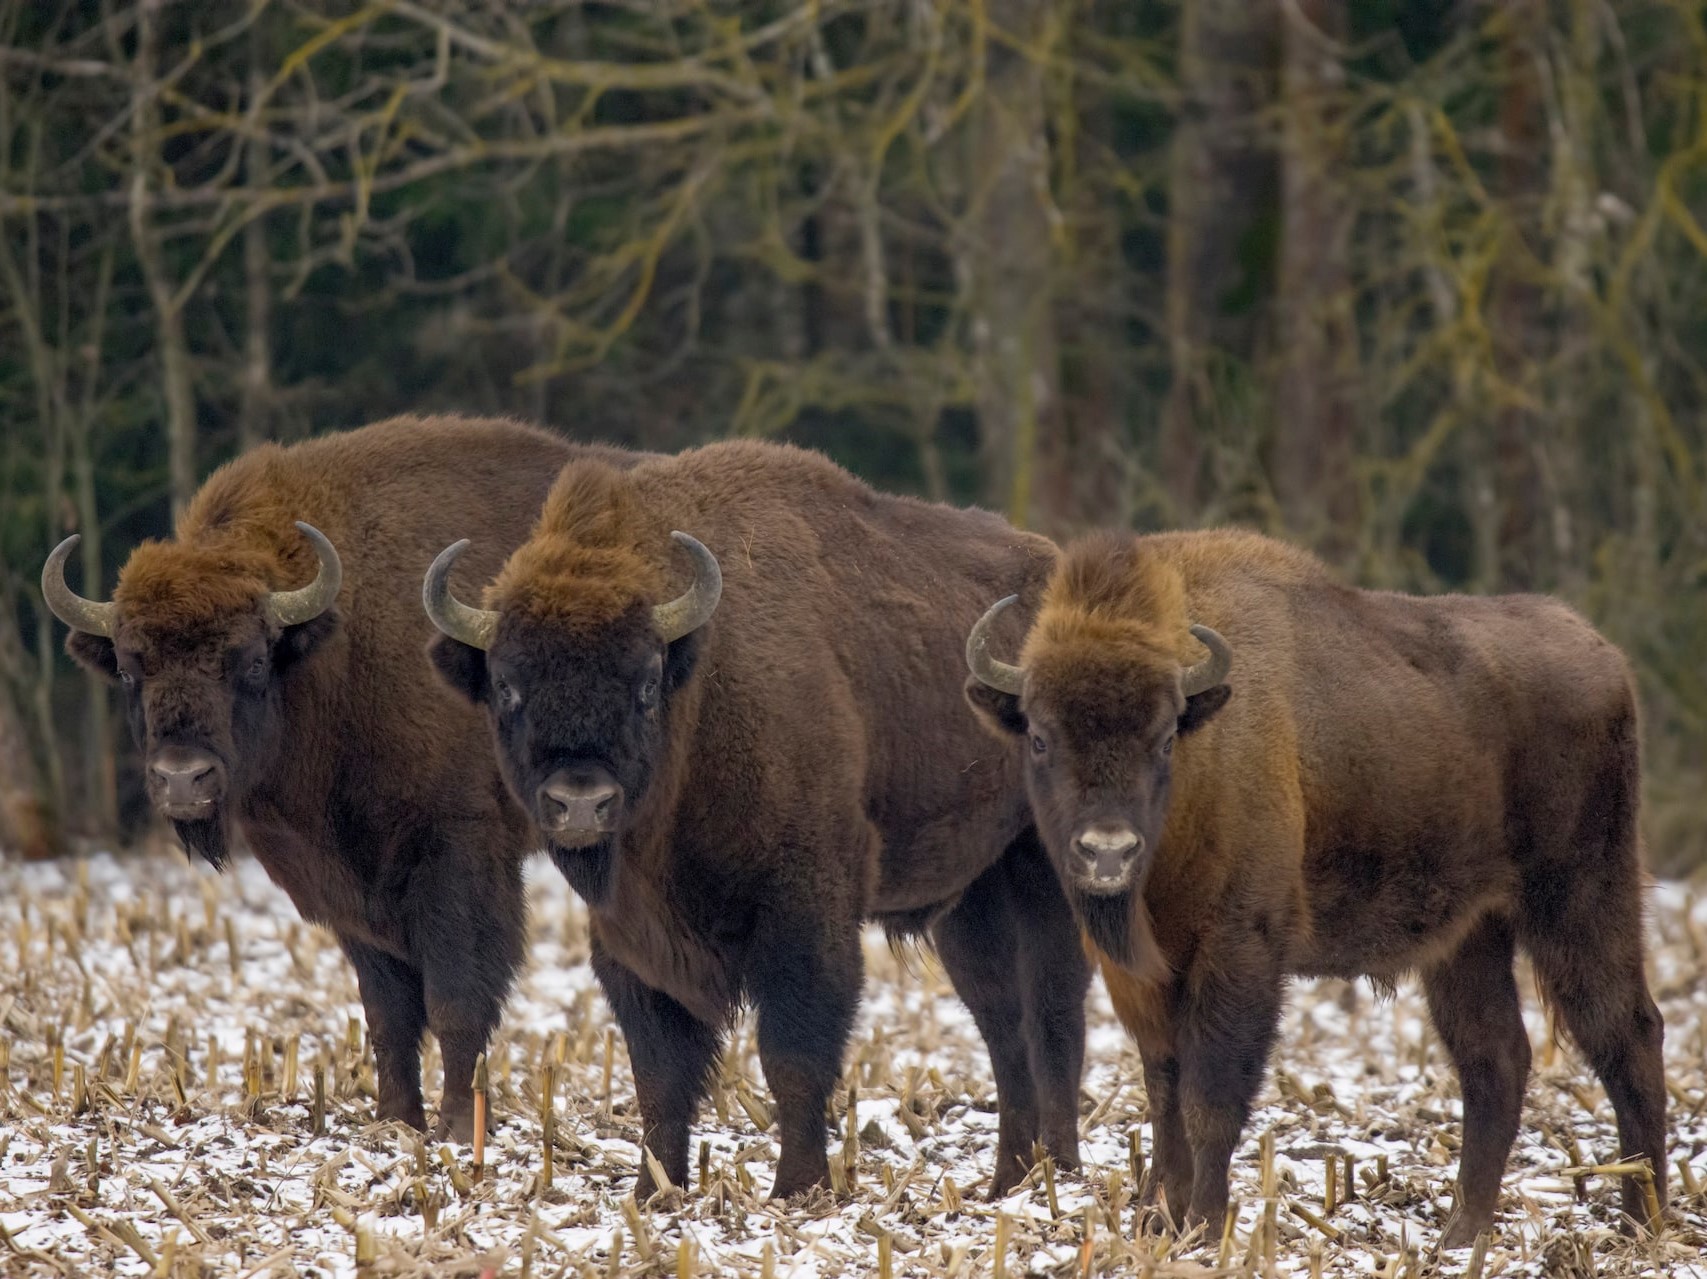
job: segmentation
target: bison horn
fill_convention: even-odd
[[[340,558],[329,540],[313,526],[297,520],[295,525],[314,547],[318,560],[318,569],[314,580],[307,586],[296,590],[271,592],[267,599],[266,608],[273,621],[283,628],[309,621],[325,612],[333,603],[341,587],[342,571]]]
[[[667,603],[655,606],[653,610],[653,624],[660,637],[667,643],[679,639],[697,629],[709,619],[719,603],[722,586],[721,570],[716,557],[694,537],[679,531],[672,531],[671,536],[688,551],[695,561],[696,571],[694,583],[682,595]]]
[[[446,548],[436,557],[425,577],[422,590],[423,606],[429,618],[442,633],[464,644],[483,650],[490,648],[494,638],[499,615],[497,611],[475,608],[461,603],[450,593],[449,574],[455,562],[470,545],[469,539],[462,539]]]
[[[1231,667],[1232,651],[1227,642],[1218,632],[1207,626],[1193,624],[1189,632],[1209,650],[1210,656],[1202,661],[1184,669],[1181,674],[1181,691],[1188,698],[1223,683]]]
[[[109,602],[98,602],[79,596],[67,586],[64,576],[64,563],[80,540],[80,534],[72,534],[62,541],[49,555],[42,571],[41,588],[46,603],[55,616],[74,630],[112,639],[115,623],[115,605]]]
[[[1018,595],[1010,595],[991,606],[969,632],[965,651],[966,661],[971,673],[983,683],[1002,692],[1018,696],[1022,691],[1025,674],[1022,667],[1004,662],[991,656],[988,650],[990,629],[1000,614],[1019,599]]]

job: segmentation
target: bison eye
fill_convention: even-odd
[[[1165,756],[1171,755],[1173,751],[1176,738],[1170,736],[1163,744],[1161,748],[1161,753]]]
[[[135,682],[135,678],[131,672],[127,670],[120,670],[120,681],[127,687],[133,686]]]
[[[252,680],[259,680],[266,674],[266,659],[257,657],[250,665],[247,672],[247,677]]]
[[[1042,755],[1047,753],[1048,747],[1047,743],[1041,735],[1037,734],[1033,734],[1030,739],[1033,752],[1037,755]]]
[[[655,676],[647,679],[642,685],[639,692],[639,703],[642,709],[649,710],[654,709],[658,702],[660,690],[660,680]]]
[[[520,706],[521,696],[519,692],[508,680],[501,676],[496,676],[494,682],[494,686],[501,703],[505,708],[513,710]]]

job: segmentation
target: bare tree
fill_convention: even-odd
[[[1281,132],[1281,236],[1275,295],[1275,388],[1271,400],[1270,474],[1283,519],[1295,535],[1330,554],[1343,556],[1361,523],[1354,460],[1356,437],[1357,335],[1353,318],[1350,258],[1353,205],[1339,176],[1344,170],[1344,75],[1340,53],[1346,32],[1345,0],[1280,0],[1282,17]]]

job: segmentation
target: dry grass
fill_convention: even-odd
[[[489,1100],[499,1125],[480,1158],[370,1121],[372,1082],[353,979],[327,935],[303,925],[249,861],[221,881],[161,854],[33,867],[0,864],[0,1273],[8,1275],[662,1275],[1379,1274],[1702,1274],[1707,1231],[1707,905],[1674,885],[1657,894],[1655,966],[1673,1095],[1673,1223],[1658,1239],[1620,1235],[1613,1178],[1567,1173],[1617,1154],[1610,1111],[1594,1079],[1533,1020],[1537,1067],[1496,1233],[1481,1255],[1437,1253],[1458,1141],[1456,1087],[1410,989],[1384,1004],[1338,983],[1299,985],[1264,1101],[1234,1168],[1238,1219],[1206,1241],[1134,1235],[1133,1170],[1144,1154],[1129,1143],[1144,1113],[1137,1061],[1097,990],[1084,1101],[1087,1167],[1079,1174],[1044,1168],[1001,1205],[978,1194],[993,1157],[996,1118],[988,1065],[969,1020],[928,957],[902,966],[874,939],[865,1009],[836,1107],[841,1195],[787,1211],[763,1203],[776,1155],[750,1023],[743,1023],[697,1134],[695,1182],[643,1206],[632,1201],[638,1129],[625,1053],[585,965],[584,917],[556,876],[537,866],[533,964],[489,1058]]]

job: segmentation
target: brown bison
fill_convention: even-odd
[[[506,797],[477,715],[430,677],[423,652],[429,633],[413,582],[453,531],[478,530],[482,544],[468,580],[489,576],[524,536],[558,468],[579,452],[621,461],[617,450],[579,450],[544,432],[507,421],[401,418],[288,447],[264,445],[216,471],[180,517],[174,540],[138,545],[123,568],[110,604],[72,594],[62,575],[75,535],[50,555],[41,580],[48,605],[73,631],[67,648],[80,661],[122,684],[130,728],[144,755],[147,793],[187,848],[223,869],[234,822],[263,866],[308,920],[331,927],[356,971],[378,1068],[378,1115],[424,1127],[419,1061],[421,1032],[430,1027],[442,1046],[446,1081],[439,1130],[464,1137],[472,1132],[471,1077],[523,955],[525,907],[519,857],[531,844],[527,817]]]
[[[1602,1080],[1615,1108],[1624,1158],[1648,1158],[1664,1194],[1662,1022],[1643,979],[1643,875],[1638,846],[1638,723],[1630,675],[1620,653],[1567,607],[1543,597],[1420,598],[1346,588],[1309,555],[1250,533],[1094,536],[1065,550],[1015,666],[990,656],[987,614],[968,638],[969,698],[986,722],[1018,742],[1039,831],[1097,950],[1119,1017],[1139,1044],[1150,1101],[1156,1169],[1172,1210],[1217,1223],[1227,1206],[1229,1161],[1263,1076],[1288,975],[1371,977],[1381,984],[1418,971],[1434,1023],[1459,1073],[1465,1113],[1458,1204],[1444,1241],[1462,1246],[1492,1222],[1503,1165],[1518,1129],[1530,1054],[1512,968],[1517,946],[1529,953],[1542,989]],[[1625,1212],[1647,1217],[1636,1183],[1625,1182]]]
[[[894,935],[929,934],[990,1047],[1000,1106],[994,1190],[1005,1191],[1024,1171],[1038,1137],[1062,1163],[1075,1163],[1088,965],[1063,894],[1031,829],[1019,766],[993,747],[959,705],[958,641],[993,590],[1037,597],[1054,559],[1053,545],[989,515],[878,494],[820,456],[785,446],[731,441],[620,471],[596,462],[574,461],[560,475],[531,538],[513,554],[477,609],[448,591],[445,575],[467,544],[450,546],[425,580],[426,606],[443,633],[432,654],[445,679],[488,710],[505,779],[545,833],[554,861],[591,908],[594,968],[627,1038],[648,1147],[674,1183],[686,1181],[689,1129],[730,1020],[744,1001],[757,1008],[760,1061],[777,1104],[783,1146],[773,1193],[780,1199],[826,1183],[825,1115],[862,989],[861,920],[875,917]]]

